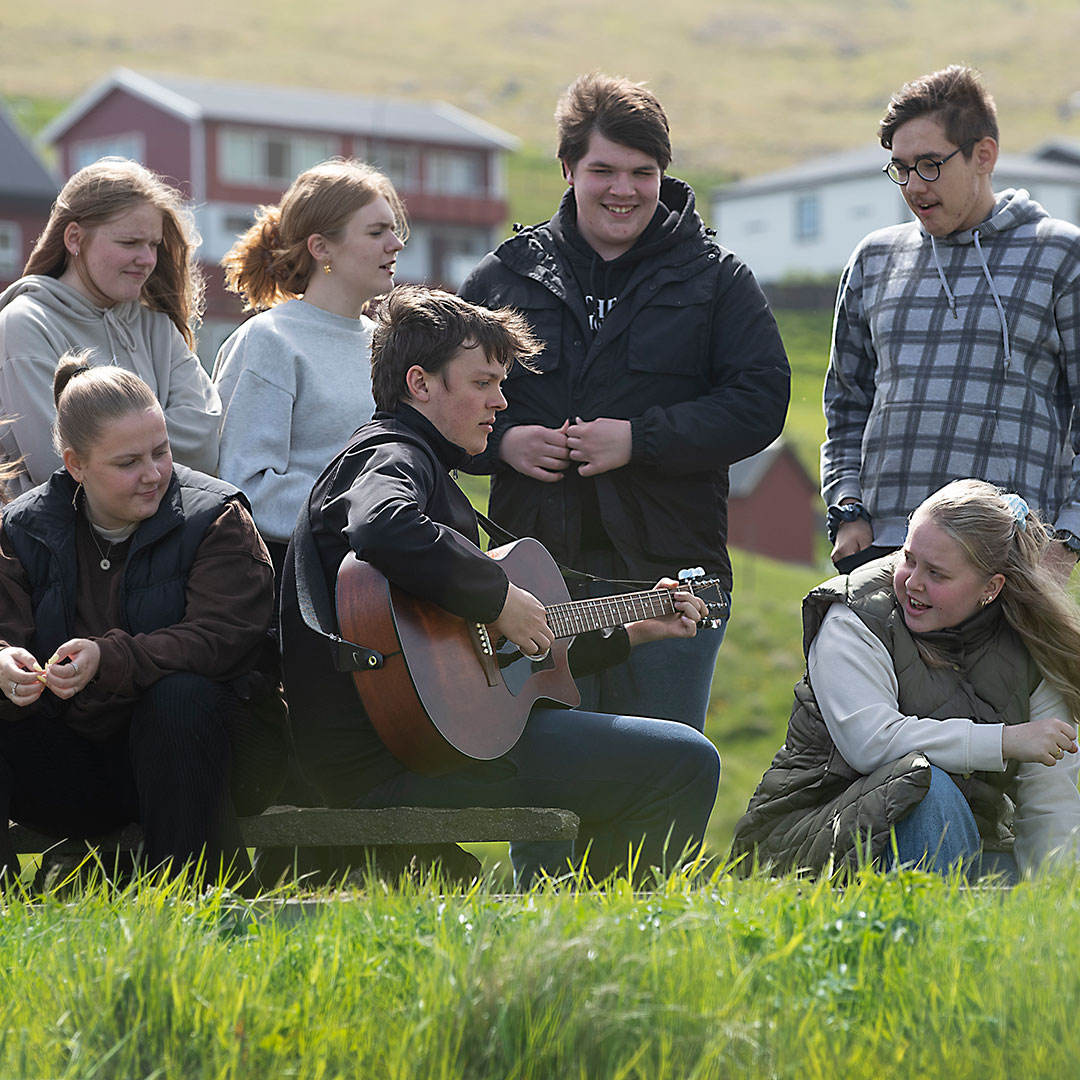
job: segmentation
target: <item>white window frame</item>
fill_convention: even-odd
[[[70,151],[70,165],[72,174],[104,157],[118,157],[143,162],[145,155],[145,139],[142,132],[133,131],[86,139],[73,142]]]

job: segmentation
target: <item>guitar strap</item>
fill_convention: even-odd
[[[637,581],[605,578],[564,566],[556,560],[556,565],[565,580],[578,584],[591,583],[629,587],[633,590],[650,590],[656,582]],[[490,538],[499,546],[516,542],[519,538],[479,511],[475,511],[478,521]]]
[[[328,641],[336,671],[347,672],[382,668],[384,659],[381,653],[341,638],[333,629],[336,625],[336,614],[332,607],[318,552],[311,529],[309,515],[306,510],[300,514],[293,532],[290,544],[298,607],[304,622],[308,628]]]

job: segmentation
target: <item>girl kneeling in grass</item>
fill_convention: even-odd
[[[1080,610],[1041,562],[1051,536],[1022,499],[978,480],[959,480],[936,492],[912,513],[904,549],[826,582],[805,597],[803,611],[807,672],[797,687],[786,738],[736,827],[733,855],[776,871],[849,869],[872,860],[882,867],[915,864],[944,872],[961,860],[972,873],[1000,872],[1011,880],[1051,858],[1074,858],[1080,808],[1075,718],[1080,714]]]

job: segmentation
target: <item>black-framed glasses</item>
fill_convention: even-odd
[[[898,185],[903,186],[907,184],[912,171],[916,172],[919,177],[926,182],[935,182],[939,177],[942,166],[954,156],[979,140],[974,137],[940,160],[924,157],[917,159],[912,167],[896,161],[891,161],[882,168],[882,172]]]

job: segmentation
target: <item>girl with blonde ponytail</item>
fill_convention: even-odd
[[[251,500],[253,514],[279,570],[298,511],[318,475],[358,426],[370,419],[374,409],[370,380],[371,321],[363,312],[368,302],[392,289],[397,257],[408,234],[404,209],[389,179],[360,161],[336,159],[309,168],[296,179],[277,206],[260,206],[256,221],[223,259],[228,287],[242,296],[247,307],[259,312],[223,343],[212,374],[223,402],[219,475],[242,488]]]

